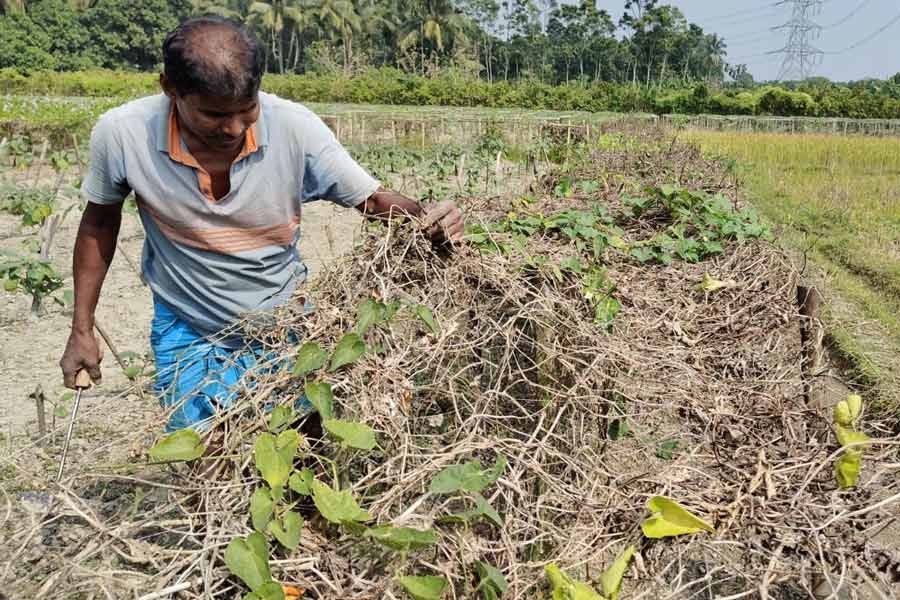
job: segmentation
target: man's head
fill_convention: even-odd
[[[212,150],[233,151],[241,146],[246,130],[259,118],[258,92],[262,75],[263,51],[252,35],[236,22],[215,15],[189,19],[181,24],[167,36],[163,44],[164,71],[160,79],[163,89],[176,103],[179,120],[189,135]]]

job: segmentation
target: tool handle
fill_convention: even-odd
[[[75,389],[86,389],[90,388],[92,384],[90,376],[87,370],[81,369],[76,373],[75,380]]]

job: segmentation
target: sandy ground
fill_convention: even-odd
[[[37,413],[34,400],[28,397],[40,385],[49,401],[57,401],[65,391],[58,362],[66,341],[71,321],[71,310],[47,301],[45,314],[36,320],[30,315],[31,299],[25,295],[0,292],[0,439],[7,437],[6,450],[12,450],[13,440],[23,442],[37,433]],[[139,264],[144,235],[140,222],[136,214],[124,214],[117,253],[103,288],[96,317],[119,352],[132,352],[152,358],[149,345],[149,327],[152,316],[151,294],[122,255],[127,255],[135,266]],[[353,240],[361,220],[355,211],[340,208],[326,202],[317,202],[304,207],[301,251],[314,276],[324,262],[352,248]],[[84,397],[85,419],[101,419],[107,423],[95,425],[112,425],[137,412],[151,414],[159,409],[151,395],[138,392],[118,367],[111,353],[105,349],[102,385],[86,392]],[[80,213],[71,211],[57,234],[51,254],[52,263],[65,279],[65,288],[72,288],[71,259]],[[0,248],[17,248],[25,238],[36,236],[36,229],[22,227],[19,218],[0,212]],[[52,424],[52,407],[47,407],[48,424]]]

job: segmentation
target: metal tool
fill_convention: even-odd
[[[91,379],[88,372],[83,369],[77,372],[75,380],[76,395],[65,439],[56,480],[57,484],[61,479],[65,465],[69,446],[72,435],[77,414],[83,390],[91,387]]]
[[[58,471],[55,482],[59,483],[63,474],[70,442],[74,429],[74,425],[83,390],[91,387],[91,380],[87,370],[79,370],[76,374],[75,384],[76,390],[75,402],[73,407],[61,457]],[[30,512],[45,516],[50,512],[53,502],[53,497],[49,492],[35,491],[26,491],[20,495],[21,506]]]

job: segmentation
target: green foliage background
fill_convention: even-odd
[[[8,93],[78,96],[131,97],[156,92],[161,43],[166,33],[191,14],[219,13],[243,22],[259,39],[266,51],[266,90],[300,101],[420,105],[511,107],[557,110],[869,118],[900,118],[900,73],[889,80],[840,84],[821,79],[775,85],[756,85],[743,64],[727,64],[725,40],[689,22],[679,8],[652,0],[631,0],[618,20],[589,1],[576,6],[536,0],[318,0],[220,0],[93,0],[8,0],[0,4],[0,88]]]

